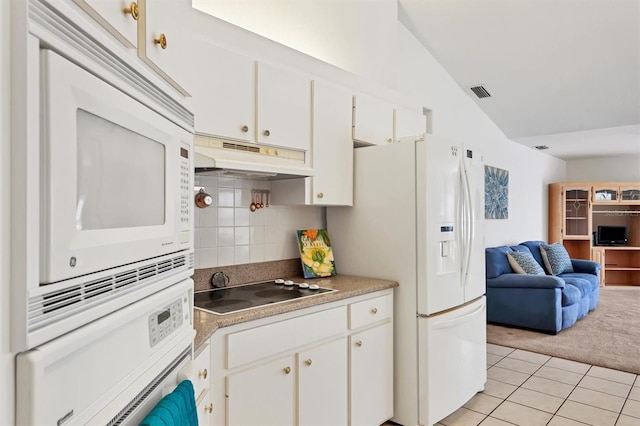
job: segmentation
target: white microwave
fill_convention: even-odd
[[[160,89],[141,81],[139,86],[113,84],[120,78],[113,71],[116,67],[99,66],[87,60],[71,60],[56,51],[39,48],[39,145],[37,149],[39,220],[37,226],[39,237],[37,257],[37,274],[27,275],[26,289],[19,288],[14,294],[12,345],[16,350],[35,347],[188,278],[193,274],[193,122],[182,117],[193,117],[186,108],[183,114],[171,114],[177,104]]]
[[[126,94],[50,50],[41,50],[43,69],[42,118],[44,154],[42,159],[41,230],[40,283],[48,284],[138,261],[186,249],[192,247],[191,214],[192,186],[189,181],[192,159],[193,135]]]

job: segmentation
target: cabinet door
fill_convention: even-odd
[[[393,416],[393,328],[392,323],[388,322],[365,331],[350,335],[350,379],[351,425],[374,425],[381,424]]]
[[[605,283],[604,279],[605,273],[605,248],[592,248],[592,255],[591,260],[600,264],[601,265],[600,274],[600,286],[603,287]]]
[[[135,48],[137,41],[138,20],[140,15],[140,9],[136,1],[126,0],[74,0],[81,8],[126,46],[130,48]]]
[[[591,187],[563,187],[563,194],[564,205],[563,216],[563,237],[569,239],[591,239],[591,226],[590,191]]]
[[[395,128],[394,141],[399,142],[402,138],[420,136],[426,132],[426,117],[417,110],[398,107],[395,110]]]
[[[294,412],[295,360],[293,354],[246,370],[227,377],[227,413],[229,426],[241,426],[290,425],[294,424]]]
[[[620,187],[620,201],[625,204],[640,204],[640,184],[639,186],[629,187],[623,186],[625,187]]]
[[[212,416],[213,409],[213,405],[211,401],[211,396],[209,392],[204,393],[206,394],[201,395],[197,403],[198,425],[201,426],[211,425],[213,423]]]
[[[192,50],[191,33],[185,26],[190,22],[191,0],[140,0],[140,6],[142,10],[144,22],[139,33],[138,48],[138,53],[141,58],[180,92],[186,95],[188,94],[184,88],[187,84],[188,76],[188,69],[195,54]]]
[[[366,95],[358,94],[354,99],[353,122],[353,139],[366,145],[379,145],[393,142],[393,130],[394,110],[393,105],[376,98]]]
[[[352,93],[346,89],[321,81],[315,81],[313,93],[313,166],[315,174],[312,179],[311,198],[311,203],[318,205],[346,205],[351,206],[353,202],[353,152],[352,129]]]
[[[618,204],[620,200],[619,199],[619,187],[611,187],[607,186],[603,187],[599,186],[594,186],[592,189],[592,200],[594,204]]]
[[[193,57],[194,64],[191,71],[195,86],[193,92],[193,102],[195,113],[195,128],[196,132],[219,137],[247,142],[253,142],[255,133],[255,117],[254,113],[255,91],[255,61],[247,57],[237,54],[213,44],[206,40],[196,39],[195,44],[195,50],[199,53]]]
[[[288,70],[277,68],[265,63],[258,63],[257,68],[257,130],[256,139],[258,143],[283,147],[305,151],[309,151],[311,138],[311,79],[306,75]]]
[[[298,353],[298,370],[299,374],[298,395],[299,419],[298,424],[303,426],[314,425],[346,425],[348,416],[347,379],[347,342],[345,337],[340,339],[306,351]]]

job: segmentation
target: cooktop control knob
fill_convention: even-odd
[[[316,284],[311,284],[310,286],[309,284],[309,289],[312,290],[318,290],[319,288],[320,287]]]
[[[275,284],[280,284],[278,285],[284,284],[284,280],[282,279],[276,279],[275,282]]]
[[[289,280],[285,280],[287,281],[284,281],[284,285],[287,286],[292,286],[294,284],[293,281]]]
[[[309,288],[309,284],[305,282],[298,284],[298,287],[301,289],[305,289]]]

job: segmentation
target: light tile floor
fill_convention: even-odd
[[[487,344],[487,381],[484,392],[479,393],[461,408],[437,424],[448,426],[506,426],[510,425],[533,426],[578,426],[582,425],[605,426],[640,426],[640,376],[633,374],[501,346]]]

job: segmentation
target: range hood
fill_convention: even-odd
[[[275,180],[297,178],[313,176],[313,169],[307,165],[307,153],[301,151],[258,145],[252,143],[231,141],[196,133],[194,140],[195,162],[195,173],[202,175],[234,176],[252,179]]]

